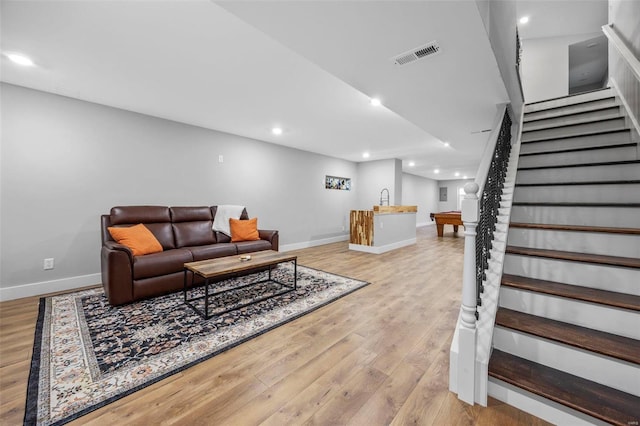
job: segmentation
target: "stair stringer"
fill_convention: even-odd
[[[487,407],[489,384],[488,367],[491,354],[493,333],[498,305],[498,301],[504,261],[508,229],[521,145],[521,130],[522,126],[518,126],[517,139],[512,146],[506,175],[501,198],[499,211],[496,222],[496,228],[493,235],[491,254],[486,272],[486,279],[483,283],[484,289],[480,296],[482,303],[477,307],[479,319],[476,324],[477,333],[476,348],[476,380],[475,387],[476,403]]]

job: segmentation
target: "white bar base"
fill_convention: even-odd
[[[355,244],[349,244],[349,248],[350,250],[366,252],[366,253],[379,254],[403,247],[411,245],[416,243],[417,239],[412,237],[411,239],[405,240],[382,246],[371,246]]]

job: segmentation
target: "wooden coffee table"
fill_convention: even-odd
[[[184,263],[184,302],[200,315],[206,319],[226,313],[297,289],[297,256],[290,255],[271,250],[267,250],[243,255],[236,255],[200,261]],[[215,314],[209,314],[209,298],[268,281],[276,282],[287,289],[267,296],[258,298],[248,303],[238,305]],[[216,292],[209,293],[210,280],[234,274],[241,274],[259,268],[268,268],[268,278]],[[282,282],[272,278],[272,268],[283,262],[293,262],[293,285]],[[188,292],[200,286],[193,286],[196,274],[204,279],[204,295],[190,298]],[[193,302],[204,298],[204,313],[196,307]],[[193,273],[191,281],[191,287],[187,289],[188,275],[189,270]],[[243,260],[246,256],[250,256],[250,260]]]

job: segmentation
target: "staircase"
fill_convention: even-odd
[[[499,301],[493,337],[493,349],[489,364],[489,395],[557,424],[616,424],[628,426],[640,422],[640,159],[637,141],[611,88],[599,91],[526,105]]]

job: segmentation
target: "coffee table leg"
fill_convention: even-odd
[[[184,273],[183,288],[184,303],[188,302],[187,301],[187,269],[184,269]]]
[[[210,318],[209,313],[208,304],[208,292],[209,280],[207,277],[205,280],[205,299],[204,308],[205,306],[204,313],[205,319],[209,319]]]

